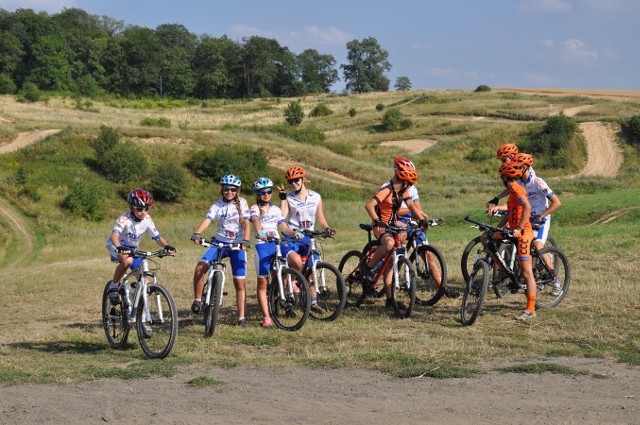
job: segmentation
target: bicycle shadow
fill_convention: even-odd
[[[11,348],[27,350],[51,354],[69,353],[78,354],[95,354],[101,351],[112,351],[108,343],[104,342],[93,342],[81,341],[63,340],[61,341],[30,341],[18,342],[6,344],[6,346]]]

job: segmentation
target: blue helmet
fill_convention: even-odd
[[[241,186],[241,182],[240,178],[232,174],[227,174],[229,175],[225,175],[221,178],[220,183],[222,185],[226,185],[235,186],[239,188]]]
[[[272,188],[273,186],[273,181],[266,177],[259,177],[253,184],[253,190],[257,192],[258,191],[267,188]]]

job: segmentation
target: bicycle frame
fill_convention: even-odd
[[[125,294],[124,301],[127,308],[127,313],[128,319],[131,323],[135,318],[136,312],[141,299],[145,308],[145,317],[149,317],[149,311],[147,293],[147,289],[148,285],[155,285],[157,282],[157,277],[155,273],[150,271],[147,256],[154,253],[148,252],[138,252],[131,255],[135,257],[140,254],[143,254],[140,266],[126,274],[122,280]],[[131,302],[131,286],[129,282],[131,279],[135,279],[137,283],[133,296],[133,302]],[[151,284],[147,283],[146,277],[151,278]]]
[[[215,260],[209,262],[209,270],[207,275],[207,279],[203,293],[205,294],[205,298],[203,301],[204,305],[209,305],[211,301],[211,295],[213,288],[214,275],[219,272],[221,275],[221,291],[222,295],[219,301],[222,306],[222,299],[224,296],[224,291],[226,279],[226,263],[222,257],[224,248],[229,248],[233,250],[241,250],[240,244],[235,244],[220,242],[208,242],[202,239],[200,244],[205,248],[216,247],[218,248]]]

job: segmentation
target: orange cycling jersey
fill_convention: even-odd
[[[388,224],[396,222],[396,214],[403,202],[411,198],[404,190],[398,193],[393,189],[393,185],[391,184],[380,189],[374,197],[377,203],[376,210],[378,216],[382,222]]]
[[[512,184],[509,188],[509,195],[507,203],[509,214],[509,227],[514,229],[520,225],[524,209],[522,203],[527,200],[526,190],[518,184]],[[521,235],[518,239],[518,260],[521,262],[531,261],[530,252],[530,247],[533,236],[532,228],[530,221],[530,217],[526,217],[525,223],[522,229]]]

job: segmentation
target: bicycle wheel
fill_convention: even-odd
[[[150,358],[157,359],[166,357],[170,352],[176,340],[178,329],[178,317],[176,307],[173,299],[169,292],[161,285],[155,284],[147,288],[147,300],[146,305],[141,299],[136,316],[136,324],[138,339],[143,352]]]
[[[213,334],[217,325],[218,321],[222,297],[222,277],[220,272],[214,272],[210,299],[210,303],[204,306],[204,337],[211,337]]]
[[[571,269],[566,255],[558,248],[549,247],[543,249],[538,256],[534,254],[532,264],[537,291],[536,296],[536,308],[540,309],[556,307],[566,296],[569,289],[571,277]],[[543,259],[546,255],[548,263]],[[555,280],[558,285],[554,287]]]
[[[411,264],[407,258],[403,256],[398,261],[398,284],[392,284],[392,296],[391,301],[397,317],[402,318],[409,318],[415,305],[416,297],[416,282],[415,273]]]
[[[297,270],[290,268],[282,268],[281,273],[285,290],[285,299],[281,299],[278,284],[276,279],[273,275],[268,287],[268,299],[269,311],[272,319],[278,328],[288,331],[295,331],[301,328],[306,322],[308,318],[311,303],[309,293],[309,287],[307,282],[303,275]],[[300,291],[292,293],[288,292],[288,281],[293,280]]]
[[[124,307],[122,302],[117,305],[111,305],[108,294],[110,283],[107,283],[103,291],[102,304],[102,314],[104,331],[110,346],[115,349],[123,348],[126,346],[130,330],[126,307]]]
[[[360,251],[353,250],[346,253],[341,260],[337,269],[342,273],[345,284],[345,298],[348,306],[355,306],[361,298],[363,293],[361,274],[361,270],[360,268],[363,255]]]
[[[469,279],[468,278],[463,297],[461,309],[461,323],[465,326],[472,325],[476,320],[479,314],[483,304],[488,286],[489,276],[489,265],[484,259],[480,259],[475,264]]]
[[[513,293],[515,287],[506,272],[500,270],[494,261],[489,262],[491,280],[490,283],[496,296],[499,298],[503,298],[512,293]],[[508,245],[502,245],[499,249],[508,264],[509,263],[515,247],[512,243]],[[513,265],[515,271],[519,266],[516,258]],[[520,272],[515,274],[519,276]]]
[[[343,277],[336,267],[331,264],[324,262],[318,262],[316,265],[316,272],[315,276],[318,281],[314,282],[312,269],[308,269],[305,273],[305,277],[308,283],[315,285],[318,304],[325,313],[310,310],[310,317],[317,320],[328,321],[333,321],[341,314],[345,306],[346,298],[345,282]]]
[[[411,263],[415,264],[416,276],[416,301],[423,305],[434,305],[442,296],[446,287],[447,277],[447,265],[441,252],[435,247],[431,245],[422,245],[412,252],[410,259]]]
[[[369,261],[377,247],[380,246],[380,240],[374,239],[366,244],[362,252],[363,256]],[[375,298],[379,298],[383,297],[385,293],[384,284],[382,284],[382,278],[374,284],[374,294]],[[374,265],[374,275],[378,273],[379,267]],[[377,264],[381,266],[382,260]]]
[[[468,281],[470,275],[470,271],[473,270],[474,264],[476,260],[476,254],[478,250],[483,248],[481,242],[481,236],[477,236],[477,237],[471,240],[464,249],[461,259],[461,270],[464,282]]]

